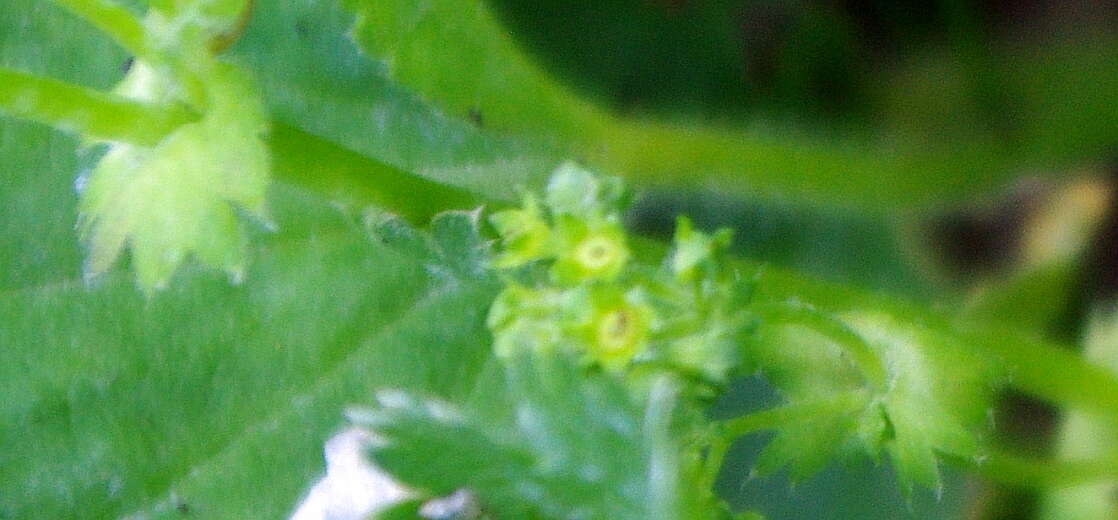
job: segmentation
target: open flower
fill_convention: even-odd
[[[584,346],[586,359],[608,370],[617,371],[625,369],[639,355],[648,349],[651,329],[655,314],[652,308],[641,300],[639,292],[635,290],[622,293],[614,289],[587,290],[588,301],[583,304],[584,315],[575,327]]]
[[[625,242],[625,233],[619,222],[603,219],[588,221],[563,216],[558,221],[556,232],[557,240],[557,248],[561,251],[551,271],[553,278],[560,283],[573,284],[595,280],[610,281],[616,278],[630,258],[630,252]]]

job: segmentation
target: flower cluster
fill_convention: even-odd
[[[501,239],[494,265],[504,274],[506,286],[490,309],[488,323],[495,336],[494,347],[498,356],[505,359],[526,348],[539,353],[566,351],[578,356],[585,365],[636,377],[666,370],[712,385],[722,385],[738,362],[738,341],[751,321],[743,309],[750,285],[723,267],[722,254],[731,241],[728,229],[710,235],[695,230],[687,219],[680,218],[671,252],[658,268],[636,262],[619,214],[626,198],[619,178],[600,178],[568,162],[554,172],[543,200],[528,194],[521,208],[496,212],[490,219]]]

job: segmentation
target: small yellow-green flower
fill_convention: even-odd
[[[749,322],[742,310],[742,282],[722,266],[719,257],[731,240],[727,229],[709,235],[695,230],[687,219],[680,219],[671,256],[658,267],[633,265],[620,217],[623,190],[618,179],[602,179],[569,163],[555,171],[542,202],[528,196],[521,209],[500,212],[491,219],[501,238],[496,267],[513,268],[538,261],[541,268],[505,273],[506,286],[490,309],[488,325],[493,334],[496,356],[506,359],[526,350],[546,356],[561,352],[579,357],[586,365],[625,375],[667,370],[682,373],[716,387],[724,385],[738,362],[738,343]]]
[[[559,255],[552,268],[552,277],[560,283],[575,284],[594,280],[611,281],[619,275],[629,259],[630,253],[625,241],[625,233],[619,222],[608,220],[589,222],[569,217],[559,218],[556,232]]]
[[[619,371],[628,367],[635,357],[647,350],[654,316],[652,308],[631,294],[621,295],[611,291],[597,291],[591,295],[589,318],[579,328],[585,343],[587,359],[610,371]]]
[[[528,195],[525,199],[523,208],[507,210],[496,213],[489,218],[501,238],[502,251],[495,260],[495,266],[499,268],[514,268],[543,258],[549,254],[548,246],[552,232],[545,220],[535,197]]]

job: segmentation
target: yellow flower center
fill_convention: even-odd
[[[579,263],[587,269],[593,271],[601,270],[606,268],[616,259],[617,253],[615,244],[606,237],[600,236],[595,236],[581,242],[576,250],[575,255]]]
[[[598,336],[601,344],[607,352],[615,352],[627,348],[632,339],[630,325],[632,320],[627,311],[623,309],[619,309],[609,313],[602,318],[598,328]]]

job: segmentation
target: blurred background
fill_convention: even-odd
[[[857,140],[869,136],[941,150],[947,156],[990,157],[991,166],[1003,152],[1023,159],[996,189],[961,200],[876,212],[839,204],[805,205],[794,200],[677,188],[644,192],[630,215],[630,225],[646,234],[668,237],[676,214],[689,214],[704,227],[730,226],[736,230],[736,248],[748,257],[961,310],[962,315],[996,317],[1047,338],[1073,343],[1080,336],[1086,310],[1107,301],[1118,287],[1118,245],[1110,191],[1118,175],[1118,0],[944,0],[940,1],[824,0],[783,1],[767,0],[490,0],[509,29],[549,71],[587,95],[625,115],[743,127],[777,139]],[[764,438],[743,441],[723,480],[723,491],[740,506],[755,508],[775,518],[921,518],[1032,519],[1037,500],[1027,492],[952,475],[944,489],[905,499],[897,491],[888,469],[867,464],[830,468],[821,475],[791,488],[779,479],[742,479]],[[1058,417],[1045,404],[1007,394],[995,412],[998,442],[1032,454],[1051,453]],[[768,391],[757,381],[741,382],[735,402],[757,402]]]

